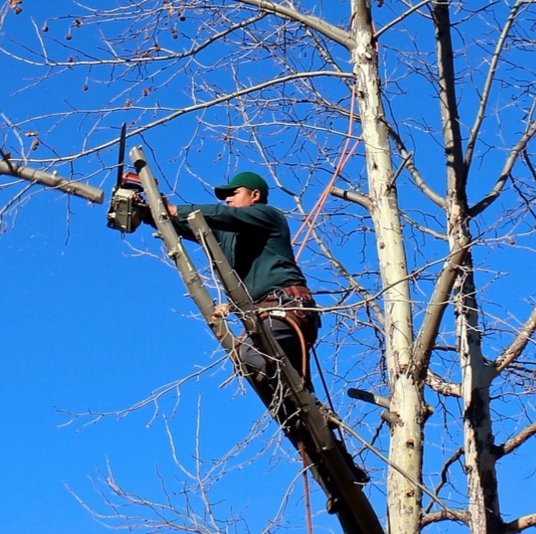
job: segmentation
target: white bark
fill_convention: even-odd
[[[470,505],[469,524],[472,532],[484,532],[491,534],[501,531],[496,466],[490,410],[490,400],[489,389],[495,370],[485,360],[482,355],[480,335],[478,327],[472,271],[460,276],[461,284],[457,301],[459,348],[460,362],[462,374],[462,385],[465,465],[467,474],[468,498]]]
[[[462,377],[462,386],[465,464],[467,472],[469,511],[469,524],[472,532],[485,532],[492,534],[500,527],[500,517],[497,494],[497,483],[493,450],[493,437],[491,425],[489,387],[494,372],[485,363],[481,347],[481,335],[479,330],[477,305],[471,252],[467,252],[457,273],[455,288],[455,304],[458,347]],[[467,162],[464,162],[455,84],[456,75],[453,60],[454,54],[452,46],[449,2],[435,1],[433,5],[433,17],[436,33],[436,47],[438,63],[439,92],[447,168],[447,211],[449,247],[452,252],[470,247],[469,212],[466,192],[468,171]]]
[[[396,189],[392,181],[393,176],[388,131],[384,116],[378,72],[377,53],[373,37],[369,8],[364,0],[353,0],[352,5],[353,28],[356,45],[353,51],[354,70],[356,77],[357,96],[365,146],[371,210],[376,234],[377,250],[384,292],[385,334],[386,357],[390,377],[391,397],[391,410],[401,417],[401,425],[394,425],[391,432],[390,460],[412,476],[413,480],[421,481],[422,453],[422,387],[409,372],[413,336],[412,325],[412,314],[407,276],[407,269]],[[388,481],[389,533],[406,533],[419,531],[422,491],[396,470],[390,468]]]

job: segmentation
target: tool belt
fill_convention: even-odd
[[[262,300],[256,304],[258,308],[264,309],[268,308],[277,308],[277,310],[267,311],[270,316],[284,320],[287,316],[297,324],[301,331],[308,349],[316,340],[321,323],[319,311],[312,310],[311,308],[316,308],[316,303],[309,289],[305,286],[289,286],[281,289],[276,289]],[[308,308],[303,310],[295,308]]]

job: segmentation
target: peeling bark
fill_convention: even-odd
[[[498,497],[498,485],[496,473],[496,456],[494,452],[494,441],[491,422],[489,388],[495,371],[483,358],[481,347],[481,336],[478,326],[477,307],[472,268],[472,256],[468,255],[465,273],[460,273],[456,306],[460,361],[462,373],[462,384],[465,464],[468,484],[468,499],[471,504],[470,527],[473,532],[498,533],[502,531]]]
[[[445,146],[445,156],[447,167],[447,213],[450,251],[456,251],[461,245],[467,250],[456,273],[454,288],[454,302],[456,317],[456,329],[462,377],[461,391],[463,402],[464,447],[470,507],[469,525],[472,532],[499,533],[501,526],[498,498],[498,490],[491,423],[489,388],[495,370],[487,364],[482,353],[472,256],[470,250],[471,236],[469,226],[470,219],[466,191],[468,170],[464,162],[455,87],[455,74],[451,36],[449,1],[440,0],[433,3],[433,19],[436,32],[439,90]]]

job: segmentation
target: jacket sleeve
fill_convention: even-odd
[[[191,204],[177,206],[177,217],[171,219],[174,225],[180,235],[187,239],[194,239],[193,234],[188,224],[187,219],[188,215],[194,211],[198,210],[202,213],[211,229],[218,231],[234,232],[237,233],[251,231],[255,229],[265,231],[277,229],[281,221],[278,221],[280,215],[278,210],[264,204],[256,204],[248,207],[236,208],[229,207],[222,204]]]

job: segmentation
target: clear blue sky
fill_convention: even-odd
[[[112,412],[122,410],[148,397],[154,391],[192,374],[222,357],[203,322],[189,317],[195,311],[175,270],[156,258],[138,254],[118,233],[106,228],[107,205],[93,206],[78,198],[69,199],[55,191],[36,191],[31,200],[20,205],[15,218],[8,218],[0,236],[0,353],[1,482],[0,532],[22,534],[101,534],[110,530],[96,521],[66,489],[66,483],[90,506],[104,515],[110,511],[92,483],[106,475],[108,462],[119,484],[132,493],[164,501],[159,472],[163,475],[170,493],[180,493],[184,480],[192,479],[174,464],[165,422],[169,421],[178,458],[185,469],[195,472],[197,455],[203,459],[202,472],[206,472],[240,442],[265,411],[253,394],[239,391],[235,383],[221,387],[232,371],[229,363],[216,364],[215,370],[193,378],[161,399],[156,416],[154,403],[125,417],[111,416],[85,427],[92,418],[83,418],[67,426],[69,412]],[[293,480],[300,467],[295,455],[265,454],[254,469],[247,469],[230,458],[228,481],[214,488],[211,496],[218,516],[243,515],[256,531],[277,508],[287,484]],[[101,89],[92,83],[88,92],[79,91],[85,77],[74,73],[18,94],[16,88],[29,84],[36,72],[0,54],[0,66],[5,74],[0,87],[0,112],[18,120],[53,111],[66,97],[81,107],[100,101]],[[61,13],[72,3],[65,0],[44,5],[42,0],[25,0],[21,15],[8,14],[2,30],[36,46],[32,33],[32,17],[39,28],[46,18]],[[156,155],[172,181],[178,165],[171,157],[173,143],[187,142],[196,124],[188,118],[173,130],[163,129],[151,139],[154,146],[160,142],[163,150]],[[46,139],[63,155],[78,152],[82,136],[59,123]],[[206,173],[209,184],[225,179],[226,166],[217,163],[212,144],[198,157],[199,173]],[[211,195],[186,174],[179,185],[188,200],[211,201]],[[135,247],[148,248],[155,257],[161,254],[147,227],[128,240]],[[505,497],[508,510],[531,511],[533,493]],[[300,479],[289,503],[289,515],[304,516]],[[248,449],[239,461],[247,461],[278,432],[267,424],[264,439]],[[334,22],[347,19],[348,2],[338,2],[329,15]],[[331,529],[338,531],[337,522],[324,513],[317,523]],[[112,139],[112,132],[106,130],[92,138],[98,143]],[[315,509],[322,510],[324,497],[318,490],[313,495]],[[515,459],[519,462],[531,462],[527,446]],[[184,140],[169,139],[169,131],[186,133]],[[114,165],[115,151],[105,152],[106,165]],[[10,198],[12,189],[0,190],[2,203]],[[383,515],[382,495],[375,495],[379,515]],[[92,179],[95,186],[108,177],[105,173]],[[104,184],[108,198],[112,179]],[[101,163],[90,159],[94,170]],[[202,510],[202,503],[194,502],[197,511]]]

